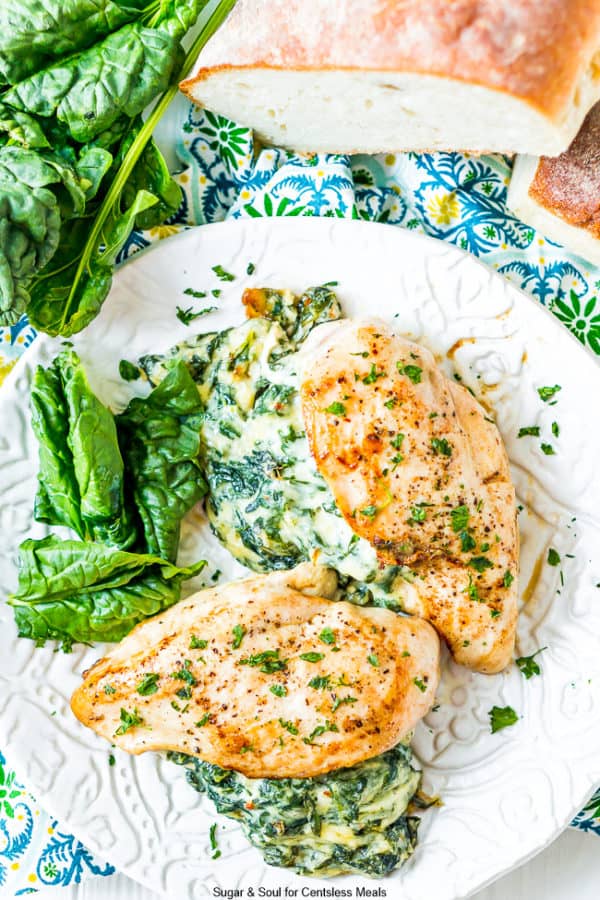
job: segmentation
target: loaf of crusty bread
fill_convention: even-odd
[[[595,264],[600,266],[600,103],[597,103],[588,114],[578,134],[567,151],[556,157],[541,157],[519,156],[515,163],[507,200],[508,206],[515,214],[550,238]]]
[[[359,152],[449,150],[491,151],[557,155],[569,145],[590,107],[600,96],[600,0],[268,0],[239,0],[233,11],[200,55],[195,72],[180,87],[192,100],[254,129],[262,140],[303,151]]]

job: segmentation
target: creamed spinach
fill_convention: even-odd
[[[341,516],[330,490],[316,469],[304,428],[299,395],[299,349],[314,326],[341,317],[340,305],[328,285],[307,290],[300,298],[290,292],[264,289],[245,292],[244,301],[251,317],[241,325],[218,333],[204,334],[178,346],[164,357],[146,357],[139,362],[152,382],[159,383],[179,360],[184,360],[198,387],[202,402],[201,453],[208,492],[205,505],[214,533],[239,562],[258,573],[290,568],[311,558],[340,572],[344,598],[360,604],[373,603],[400,610],[402,588],[412,577],[409,570],[396,567],[380,568],[371,544],[357,536]],[[412,854],[416,841],[418,818],[405,815],[421,776],[411,765],[411,747],[402,743],[386,753],[353,767],[310,779],[253,779],[182,754],[170,754],[174,761],[186,767],[189,781],[197,790],[207,794],[221,813],[240,821],[245,833],[270,864],[291,867],[300,873],[329,876],[353,871],[379,878],[403,863]]]
[[[293,868],[298,874],[328,876],[352,872],[375,877],[385,876],[409,858],[415,848],[419,818],[406,814],[408,805],[419,786],[420,775],[411,765],[411,748],[403,743],[381,755],[358,765],[309,779],[250,779],[240,774],[183,754],[169,754],[173,761],[186,767],[188,781],[198,791],[207,795],[220,813],[239,821],[247,838],[259,849],[268,864]]]
[[[363,605],[369,602],[400,609],[402,585],[412,577],[408,568],[380,567],[373,547],[357,536],[343,518],[328,487],[317,470],[309,448],[302,417],[298,378],[298,348],[314,326],[342,315],[337,298],[327,286],[311,288],[298,298],[288,291],[263,290],[247,292],[254,296],[245,301],[255,315],[240,326],[218,333],[202,335],[173,349],[166,357],[146,357],[141,362],[151,381],[160,381],[178,358],[186,361],[203,400],[202,450],[208,487],[207,512],[215,534],[238,561],[252,570],[262,572],[291,568],[311,558],[336,569],[346,580],[346,598]]]

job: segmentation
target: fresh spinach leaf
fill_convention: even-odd
[[[124,466],[119,448],[114,418],[108,409],[102,405],[91,389],[81,362],[74,350],[64,350],[48,369],[38,368],[32,385],[32,423],[40,448],[39,486],[35,509],[36,519],[54,525],[65,525],[74,529],[82,539],[100,541],[123,549],[133,544],[136,536],[134,524],[124,504]]]
[[[0,9],[0,83],[14,84],[62,57],[88,47],[100,38],[138,17],[145,7],[157,5],[147,0],[126,0],[122,3],[111,0],[3,0]]]
[[[27,540],[19,547],[20,565],[18,590],[10,598],[20,636],[32,638],[41,643],[48,639],[58,639],[66,642],[119,641],[138,622],[179,601],[182,582],[198,573],[205,565],[204,560],[189,568],[179,568],[154,555],[131,553],[98,543],[64,540],[52,535],[41,540]]]
[[[207,490],[199,462],[202,409],[198,390],[183,362],[178,362],[147,398],[134,398],[125,412],[116,419],[121,450],[126,466],[133,503],[141,519],[147,550],[171,561],[176,559],[179,542],[181,518],[203,497]]]
[[[45,118],[54,117],[66,126],[71,136],[82,144],[90,141],[124,115],[130,118],[139,115],[156,95],[166,90],[176,69],[181,65],[182,56],[178,39],[165,29],[148,28],[139,22],[134,22],[105,37],[102,41],[83,51],[34,74],[7,90],[3,97],[4,102],[13,108]]]

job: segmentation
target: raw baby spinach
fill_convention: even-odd
[[[207,493],[199,462],[201,419],[201,411],[198,390],[184,363],[179,361],[147,398],[132,400],[126,411],[116,418],[120,444],[127,472],[133,506],[141,519],[145,545],[148,552],[158,554],[172,562],[176,559],[179,542],[181,518]]]
[[[114,417],[92,392],[82,365],[74,350],[67,350],[62,352],[47,369],[38,367],[33,379],[31,399],[33,429],[39,444],[40,464],[34,517],[40,522],[71,527],[82,540],[97,540],[123,549],[132,545],[136,538],[132,517],[124,503],[124,465],[119,448]]]
[[[133,399],[123,414],[115,418],[92,392],[81,362],[73,349],[66,349],[45,369],[38,367],[32,386],[32,426],[39,443],[40,467],[34,517],[40,522],[72,528],[81,540],[64,540],[53,534],[42,540],[26,540],[20,547],[19,588],[11,600],[20,634],[42,643],[47,639],[59,639],[68,647],[73,641],[119,640],[140,620],[161,610],[179,600],[182,581],[195,575],[205,565],[203,561],[187,569],[175,566],[182,518],[207,490],[199,468],[201,403],[198,391],[184,363],[174,364],[161,384],[146,397]]]
[[[9,598],[9,604],[13,607],[19,636],[30,638],[41,644],[50,639],[61,640],[67,649],[74,642],[117,641],[123,638],[135,624],[180,600],[181,583],[199,572],[205,565],[204,560],[189,568],[180,568],[155,555],[132,553],[95,542],[63,540],[51,534],[45,539],[24,541],[19,550],[20,569],[18,591]]]
[[[206,18],[185,59],[180,41],[207,4],[204,0],[8,0],[0,8],[0,324],[14,324],[26,310],[36,328],[54,335],[70,335],[84,328],[96,316],[110,288],[116,257],[134,227],[151,228],[177,211],[181,195],[150,135],[176,92],[179,79],[188,72],[199,51],[232,8],[236,0],[221,0]],[[144,123],[139,115],[158,95],[159,100]]]

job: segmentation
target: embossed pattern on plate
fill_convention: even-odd
[[[405,900],[454,900],[476,890],[540,850],[560,832],[600,780],[600,559],[600,480],[598,476],[600,367],[549,313],[473,258],[445,244],[400,229],[368,223],[309,219],[234,221],[190,230],[133,259],[120,270],[103,311],[91,327],[73,340],[103,401],[121,409],[138,385],[119,380],[118,360],[163,350],[194,333],[237,324],[243,317],[238,298],[246,285],[286,286],[298,291],[309,285],[335,279],[346,315],[379,315],[407,336],[427,344],[448,371],[456,373],[494,413],[507,446],[520,503],[523,614],[519,624],[518,655],[526,655],[547,645],[539,660],[544,674],[527,682],[514,666],[494,678],[472,674],[446,659],[438,706],[417,729],[415,747],[425,769],[425,790],[442,795],[444,805],[423,815],[419,846],[411,862],[383,884]],[[67,703],[82,671],[102,653],[102,647],[76,649],[67,655],[17,639],[5,594],[16,585],[15,552],[22,538],[46,532],[31,520],[36,483],[37,450],[28,419],[29,381],[37,363],[47,363],[61,347],[58,340],[39,339],[8,377],[0,396],[0,676],[0,742],[29,788],[93,850],[147,886],[183,900],[212,896],[212,889],[321,883],[265,866],[232,821],[219,818],[220,860],[212,861],[208,833],[215,811],[186,785],[182,771],[155,754],[132,758],[116,750],[116,766],[108,767],[108,746],[76,722]],[[205,557],[229,579],[243,573],[212,537],[201,511],[195,511],[185,524],[182,559]],[[188,286],[198,290],[220,288],[219,310],[187,328],[175,317],[176,306],[206,305],[183,294]],[[518,725],[491,736],[488,713],[493,705],[512,705],[520,717]],[[561,384],[554,407],[540,401],[537,387]],[[218,263],[237,276],[232,283],[220,283],[211,268]],[[520,426],[540,425],[542,438],[516,438]],[[561,554],[561,566],[549,567],[545,561],[550,545]],[[342,880],[344,888],[374,882],[351,876]],[[541,440],[553,445],[555,456],[542,453]],[[560,424],[560,437],[552,436],[551,422]],[[249,261],[256,266],[253,276],[245,275]]]

